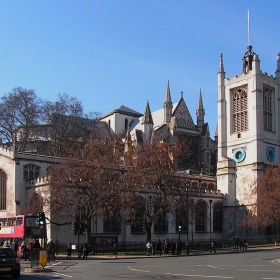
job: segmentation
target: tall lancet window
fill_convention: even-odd
[[[273,91],[271,88],[264,86],[263,89],[263,120],[264,130],[273,132]]]
[[[232,98],[233,124],[233,131],[234,133],[248,130],[248,114],[247,93],[247,88],[243,87],[241,88],[236,88],[231,90],[232,94]]]

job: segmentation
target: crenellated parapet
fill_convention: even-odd
[[[39,187],[45,186],[49,184],[50,182],[50,177],[46,175],[46,176],[39,177],[33,180],[30,180],[26,181],[26,188]]]
[[[5,157],[11,158],[13,159],[15,154],[14,151],[13,147],[11,146],[5,145],[1,144],[3,145],[0,145],[0,155],[7,156]]]

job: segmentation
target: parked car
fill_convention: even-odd
[[[17,255],[11,248],[7,247],[0,247],[0,275],[11,275],[13,279],[18,279],[20,276],[20,259]]]

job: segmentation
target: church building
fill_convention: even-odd
[[[218,153],[217,176],[217,187],[223,194],[223,235],[224,239],[234,236],[246,236],[245,228],[240,225],[257,199],[253,192],[253,188],[258,179],[264,174],[265,167],[271,164],[275,164],[279,162],[280,144],[280,133],[279,129],[280,121],[280,114],[279,110],[280,100],[280,54],[277,55],[277,64],[275,76],[262,72],[260,68],[260,60],[258,55],[252,51],[252,46],[248,46],[247,51],[243,58],[243,62],[242,73],[238,76],[234,76],[226,79],[222,53],[220,56],[220,62],[218,74]],[[250,236],[257,235],[256,228],[251,228]]]
[[[196,124],[193,120],[183,97],[183,92],[180,92],[181,96],[178,102],[173,104],[171,97],[170,85],[168,80],[163,107],[157,111],[151,112],[148,100],[143,114],[139,113],[124,106],[122,106],[99,118],[100,121],[106,122],[112,131],[125,135],[129,132],[130,140],[138,144],[154,141],[165,141],[171,144],[174,137],[185,137],[191,144],[191,154],[186,161],[189,172],[196,174],[202,174],[212,176],[216,176],[217,152],[217,141],[210,138],[209,124],[204,119],[205,111],[203,105],[201,89],[198,96],[198,103],[196,111]]]

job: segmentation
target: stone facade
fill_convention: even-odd
[[[277,63],[276,76],[274,77],[260,70],[260,61],[258,55],[252,52],[252,48],[250,45],[243,59],[243,72],[238,76],[234,76],[228,80],[225,76],[222,54],[220,57],[220,65],[218,75],[218,153],[217,176],[217,184],[218,188],[224,195],[223,205],[224,209],[224,220],[229,222],[224,224],[224,238],[229,238],[234,235],[244,236],[244,227],[240,226],[241,222],[245,218],[246,212],[256,201],[256,196],[254,191],[257,181],[263,174],[266,165],[279,163],[280,145],[280,133],[278,128],[280,121],[279,103],[280,91],[279,83],[280,73],[280,55],[277,56]]]

